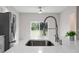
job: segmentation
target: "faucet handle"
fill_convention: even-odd
[[[58,40],[59,44],[62,45],[62,40]]]

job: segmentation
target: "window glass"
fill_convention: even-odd
[[[38,39],[42,37],[40,36],[46,36],[48,31],[48,24],[47,23],[39,22],[32,22],[31,25],[31,38],[34,39]]]

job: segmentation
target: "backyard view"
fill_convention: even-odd
[[[48,27],[46,22],[45,24],[42,22],[39,23],[33,22],[31,26],[31,36],[35,38],[39,38],[39,37],[44,35],[45,37],[47,33],[47,29]],[[44,27],[44,25],[45,25],[45,26]]]

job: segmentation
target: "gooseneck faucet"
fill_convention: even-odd
[[[58,42],[59,40],[58,31],[58,27],[56,18],[53,16],[49,16],[44,19],[44,23],[45,24],[47,19],[50,18],[54,18],[52,20],[56,21],[55,22],[55,27],[56,31],[55,38],[55,42]],[[44,25],[43,30],[45,33],[45,25]]]

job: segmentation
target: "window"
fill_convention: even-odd
[[[48,27],[47,23],[45,23],[41,22],[40,25],[40,31],[42,36],[46,36],[48,31]]]
[[[31,25],[31,38],[34,39],[39,39],[43,36],[46,36],[48,31],[48,26],[46,22],[45,24],[42,22],[32,22]],[[43,28],[45,28],[44,30],[43,32]]]

